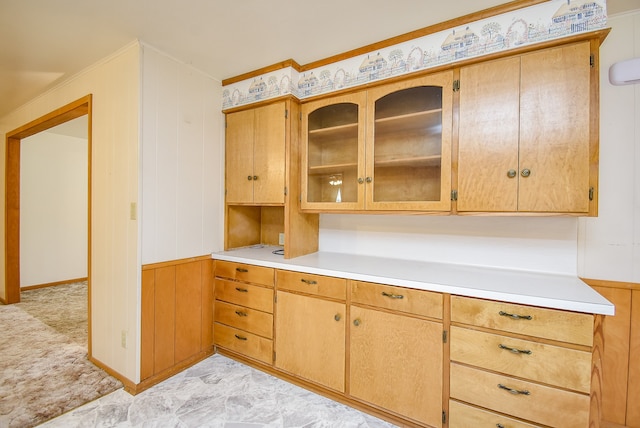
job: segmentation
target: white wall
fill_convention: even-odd
[[[50,283],[87,277],[88,222],[88,138],[79,138],[45,131],[21,140],[20,171],[20,287]],[[87,116],[81,118],[86,125]]]
[[[581,218],[579,228],[579,275],[587,278],[640,283],[640,84],[624,86],[612,86],[608,80],[608,69],[615,62],[640,56],[640,9],[632,12],[610,17],[608,23],[613,28],[600,49],[601,91],[600,119],[600,177],[599,218]]]
[[[148,46],[143,47],[142,101],[141,217],[141,228],[142,264],[206,255],[222,249],[223,217],[223,153],[224,139],[223,116],[220,110],[221,83],[178,61]]]
[[[140,79],[139,44],[134,42],[0,119],[0,134],[5,134],[88,94],[93,94],[92,151],[91,263],[90,268],[91,288],[92,353],[94,358],[135,382],[139,363],[138,329],[140,316],[140,261],[138,257],[138,221],[130,219],[130,204],[138,201],[138,135]],[[5,200],[4,174],[0,174],[0,202]],[[4,255],[0,255],[0,281],[4,281]],[[128,335],[127,348],[121,347],[121,334],[123,330]],[[5,148],[0,149],[0,166],[5,164]],[[4,221],[0,221],[0,239],[4,240]],[[4,283],[0,292],[4,295]],[[4,253],[4,245],[0,251]]]

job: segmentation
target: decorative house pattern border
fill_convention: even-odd
[[[469,58],[481,56],[571,35],[605,28],[607,19],[606,0],[552,0],[532,6],[469,23],[463,26],[431,34],[359,56],[354,57],[300,73],[291,66],[228,85],[223,90],[223,110],[290,94],[302,99],[418,71]]]

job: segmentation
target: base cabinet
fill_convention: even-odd
[[[349,394],[353,397],[429,426],[436,427],[442,426],[442,379],[443,361],[442,324],[435,322],[371,309],[351,306],[350,345],[350,367],[349,371],[350,387]]]
[[[491,427],[506,428],[551,427],[576,428],[599,426],[602,395],[598,368],[602,363],[601,316],[473,298],[383,284],[221,261],[217,261],[215,278],[215,344],[218,351],[304,387],[388,420],[400,426],[442,428]]]

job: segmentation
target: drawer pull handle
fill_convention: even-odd
[[[498,388],[505,390],[514,395],[530,395],[530,392],[527,390],[519,390],[507,387],[507,386],[500,384],[498,384]]]
[[[504,312],[505,311],[500,311],[498,315],[508,317],[515,320],[525,319],[523,320],[531,320],[532,318],[532,316],[528,315],[521,315]]]
[[[236,314],[241,317],[246,317],[249,315],[245,312],[244,312],[237,310],[239,311],[235,311]]]
[[[499,423],[497,423],[496,426],[496,428],[505,428],[505,426],[503,424]]]
[[[313,285],[317,284],[317,281],[313,280],[308,280],[303,278],[302,277],[301,282],[305,283],[309,285]]]
[[[247,273],[248,271],[248,269],[238,267],[237,269],[236,267],[236,271],[242,273]]]
[[[239,292],[246,293],[248,292],[248,289],[241,288],[239,287],[234,288]]]
[[[533,351],[529,350],[522,350],[504,345],[503,344],[499,344],[498,347],[501,349],[507,350],[515,354],[524,354],[531,355]]]
[[[396,294],[384,292],[381,292],[382,296],[388,297],[394,299],[402,299],[405,297],[402,295]]]
[[[245,341],[248,339],[245,337],[241,336],[237,334],[233,335],[239,340]]]

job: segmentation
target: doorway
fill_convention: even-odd
[[[5,198],[5,303],[10,304],[20,302],[20,264],[20,166],[21,140],[69,121],[87,115],[88,188],[87,203],[87,276],[89,323],[88,329],[89,333],[89,355],[91,355],[90,337],[91,327],[90,304],[91,296],[91,153],[92,96],[88,95],[49,113],[7,134],[6,139],[6,156],[5,181],[6,185]]]

